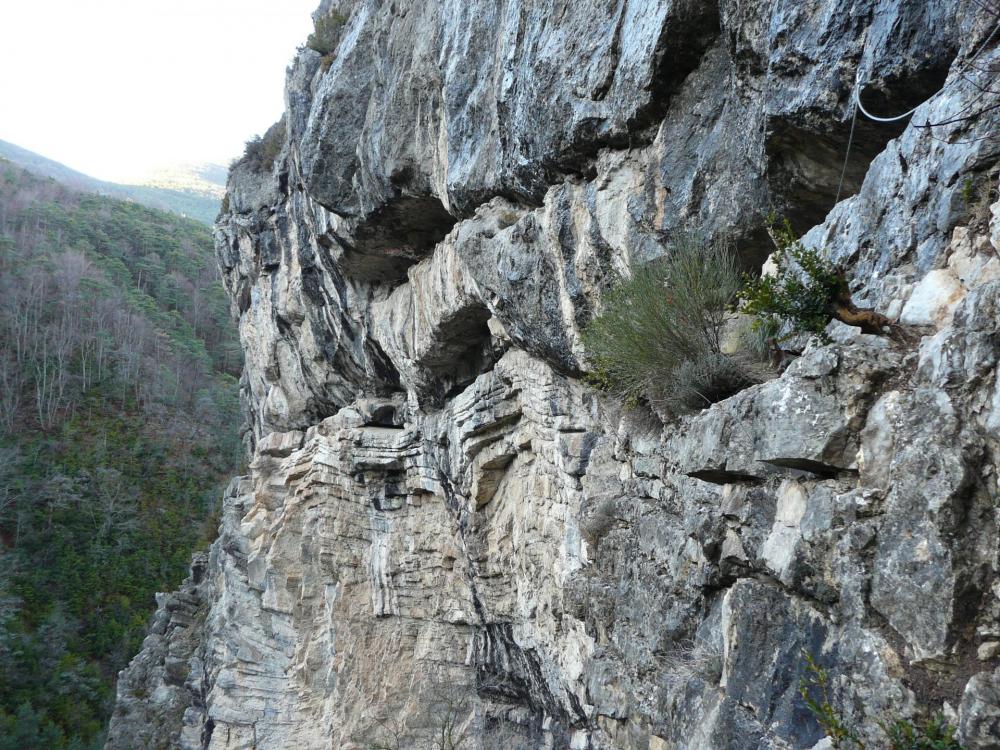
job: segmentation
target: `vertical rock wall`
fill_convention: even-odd
[[[273,169],[237,164],[216,234],[219,261],[244,343],[250,472],[227,491],[220,537],[179,592],[164,596],[144,649],[121,675],[108,749],[437,748],[445,730],[464,747],[676,749],[813,748],[824,736],[798,694],[807,652],[831,673],[831,700],[875,747],[879,720],[943,710],[970,750],[1000,748],[1000,594],[997,455],[1000,444],[1000,204],[996,200],[1000,115],[988,86],[1000,61],[993,19],[972,0],[575,0],[324,1],[319,12],[344,16],[336,53],[300,52],[288,72],[284,141]],[[911,326],[906,345],[835,325],[779,377],[679,421],[627,410],[585,385],[579,333],[616,274],[662,254],[680,230],[733,238],[748,268],[767,257],[766,215],[774,209],[847,268],[854,297]],[[906,126],[859,122],[845,163],[855,80],[865,82],[865,104],[881,113],[903,111],[927,99]]]

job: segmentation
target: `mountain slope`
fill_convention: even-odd
[[[0,156],[34,174],[55,179],[68,187],[126,200],[133,200],[144,205],[188,217],[209,225],[214,222],[225,185],[225,168],[219,165],[182,165],[171,170],[154,173],[141,184],[120,184],[97,179],[14,144],[0,140]]]
[[[180,583],[192,550],[213,538],[221,484],[239,463],[237,375],[241,359],[217,276],[210,230],[202,224],[130,202],[76,191],[0,160],[0,750],[100,748],[111,705],[115,676],[140,645],[155,604],[154,593]]]
[[[224,195],[228,169],[222,165],[190,162],[184,162],[158,168],[151,171],[138,183],[144,186],[200,195],[220,201]]]

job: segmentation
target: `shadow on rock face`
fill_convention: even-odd
[[[849,121],[828,131],[789,119],[778,119],[770,123],[765,147],[768,160],[768,182],[776,204],[786,206],[784,212],[797,233],[803,233],[823,220],[838,198],[843,199],[856,194],[861,187],[873,159],[885,149],[886,145],[904,131],[908,120],[890,123],[872,122],[859,113],[852,141]],[[941,89],[945,80],[953,51],[925,69],[878,81],[863,90],[863,102],[873,113],[892,115],[904,112],[921,103]]]
[[[448,233],[456,222],[436,197],[404,197],[398,198],[367,218],[358,228],[352,243],[345,242],[341,267],[346,276],[357,279],[378,282],[403,280],[408,268],[431,253],[433,249]]]

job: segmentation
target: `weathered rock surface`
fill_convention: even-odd
[[[831,674],[831,701],[873,748],[884,741],[877,722],[943,710],[970,750],[1000,749],[1000,259],[1000,203],[996,197],[1000,112],[984,106],[981,72],[1000,63],[990,19],[973,0],[639,2],[323,0],[346,19],[333,56],[302,50],[288,72],[285,144],[270,174],[237,165],[217,233],[219,261],[245,347],[250,471],[227,492],[219,538],[179,593],[165,596],[144,649],[121,675],[108,749],[155,747],[209,750],[436,748],[443,728],[468,741],[461,747],[722,750],[822,747],[823,733],[798,694],[807,652]],[[778,377],[670,424],[619,406],[584,383],[580,332],[615,275],[666,252],[671,236],[684,229],[733,238],[748,268],[769,252],[764,218],[772,207],[846,267],[855,299],[907,325],[906,341],[869,336],[837,324]],[[906,126],[859,121],[844,170],[855,80],[864,83],[864,104],[880,113],[902,111],[928,98]]]

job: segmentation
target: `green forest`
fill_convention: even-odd
[[[222,486],[240,462],[238,383],[241,359],[228,304],[218,280],[209,226],[133,203],[75,191],[0,161],[0,750],[99,749],[113,703],[115,676],[138,650],[155,606],[154,593],[175,588],[186,575],[190,552],[209,543],[215,534]]]

